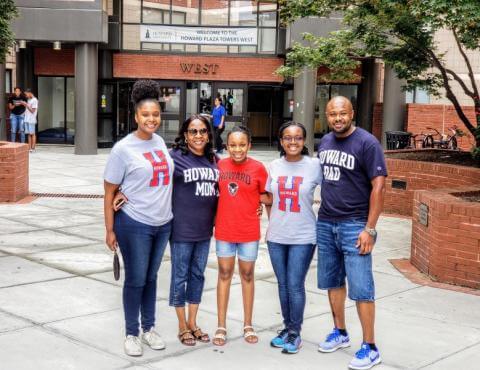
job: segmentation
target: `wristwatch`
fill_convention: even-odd
[[[377,232],[375,228],[373,228],[365,227],[364,229],[368,234],[374,238],[377,236]]]

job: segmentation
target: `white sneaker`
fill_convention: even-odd
[[[141,342],[138,336],[128,335],[125,339],[124,346],[124,350],[127,355],[132,356],[140,356],[143,354],[143,350]]]
[[[142,342],[146,344],[152,349],[157,350],[161,350],[166,348],[166,345],[164,341],[158,333],[151,328],[148,332],[144,332],[142,335]]]

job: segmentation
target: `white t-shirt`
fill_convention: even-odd
[[[283,157],[272,162],[269,169],[269,176],[266,186],[266,190],[273,194],[273,200],[266,240],[282,244],[316,244],[316,217],[313,208],[314,193],[316,186],[320,185],[322,180],[322,173],[319,160],[305,155],[299,162],[289,162]]]
[[[122,210],[129,216],[139,222],[153,226],[159,226],[168,222],[173,218],[172,209],[172,180],[174,165],[164,141],[157,133],[149,140],[141,140],[132,132],[113,147],[104,171],[104,180],[113,184],[121,184],[120,188],[129,200],[123,205]]]
[[[27,107],[25,111],[24,122],[32,124],[36,124],[37,122],[38,105],[38,101],[37,98],[33,97],[34,98],[28,99],[28,103],[30,107],[36,109],[35,112],[31,113]]]

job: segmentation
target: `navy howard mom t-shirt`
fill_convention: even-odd
[[[388,176],[382,147],[376,138],[365,130],[357,127],[352,134],[345,138],[337,138],[332,131],[323,137],[318,148],[318,155],[323,171],[323,180],[321,190],[321,205],[317,219],[329,221],[356,219],[366,220],[368,218],[370,194],[372,189],[371,180],[378,176]]]
[[[173,189],[173,224],[172,237],[173,241],[179,241],[190,242],[207,240],[211,238],[218,197],[218,183],[219,173],[216,163],[212,163],[204,156],[198,156],[190,152],[183,154],[181,150],[174,150],[170,154],[174,162]]]

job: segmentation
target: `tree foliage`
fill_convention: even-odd
[[[334,12],[341,12],[343,16],[343,28],[327,37],[318,37],[308,34],[304,36],[307,43],[294,43],[291,50],[287,55],[285,65],[277,71],[284,76],[295,76],[303,66],[316,67],[323,65],[331,69],[331,73],[326,79],[353,78],[353,70],[359,58],[370,57],[381,58],[396,71],[397,75],[407,83],[406,88],[412,90],[418,87],[427,90],[431,94],[440,95],[443,87],[446,96],[453,104],[460,119],[476,139],[477,151],[480,146],[480,98],[479,89],[467,50],[480,52],[480,0],[280,0],[280,15],[283,23],[288,24],[300,18],[312,16],[327,17]],[[463,80],[456,70],[445,63],[445,54],[440,49],[435,37],[438,31],[448,30],[453,37],[455,47],[461,56],[468,72],[468,78]],[[476,120],[473,122],[466,116],[452,87],[453,81],[459,84],[466,95],[471,98],[476,112]]]
[[[13,0],[0,0],[0,63],[5,63],[6,56],[8,52],[10,47],[14,45],[14,36],[10,28],[10,24],[13,19],[17,16],[17,10]]]

